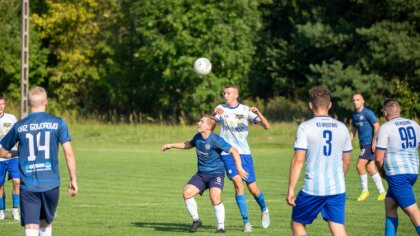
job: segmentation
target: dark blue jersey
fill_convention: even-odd
[[[35,113],[30,113],[27,117],[17,122],[5,137],[1,140],[1,144],[6,150],[10,150],[16,143],[19,143],[18,147],[19,159],[19,168],[21,179],[21,188],[28,191],[39,192],[43,192],[58,187],[60,183],[58,159],[58,149],[59,143],[63,144],[71,140],[66,123],[62,119],[44,112],[37,112]]]
[[[226,142],[225,140],[215,133],[211,133],[205,140],[199,132],[194,137],[189,143],[196,148],[197,157],[198,161],[198,173],[203,174],[224,174],[225,169],[224,164],[221,158],[221,152],[223,151],[227,152],[231,149],[231,145]]]
[[[357,129],[358,134],[360,147],[362,147],[366,145],[372,144],[373,134],[374,134],[373,123],[374,125],[378,121],[373,111],[365,107],[364,107],[361,112],[359,112],[355,111],[352,115],[352,126]]]

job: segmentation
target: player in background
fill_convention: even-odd
[[[19,167],[21,182],[20,196],[21,204],[21,225],[24,226],[26,236],[47,236],[52,235],[52,225],[59,197],[59,190],[60,182],[58,158],[58,147],[60,143],[63,148],[70,177],[70,181],[68,185],[68,194],[73,197],[77,194],[78,188],[76,178],[76,163],[67,126],[63,119],[56,117],[45,112],[48,103],[46,90],[37,86],[29,90],[29,104],[31,108],[31,112],[28,116],[17,122],[8,133],[1,141],[0,157],[8,155],[10,150],[18,143]]]
[[[216,114],[216,120],[221,123],[220,136],[239,151],[244,169],[249,174],[249,178],[245,181],[249,190],[261,208],[262,228],[268,228],[270,223],[269,212],[264,199],[264,194],[258,187],[256,183],[256,176],[252,156],[247,140],[249,126],[248,122],[257,123],[266,129],[270,128],[268,121],[256,107],[249,107],[238,102],[239,93],[236,85],[228,85],[224,87],[224,97],[227,103],[218,105],[213,112]],[[234,161],[231,154],[223,151],[222,156],[228,178],[232,180],[235,190],[235,198],[244,222],[244,232],[252,232],[252,227],[248,215],[247,205],[244,191],[243,180],[236,170]]]
[[[19,204],[20,198],[19,199],[20,189],[20,179],[18,167],[19,163],[18,156],[10,159],[0,157],[0,220],[5,219],[7,215],[6,212],[6,202],[5,204],[6,195],[4,191],[4,186],[6,179],[6,172],[10,181],[11,178],[13,183],[12,198],[13,207],[12,210],[12,216],[14,220],[20,220],[19,208]],[[5,113],[5,105],[6,107],[5,99],[0,94],[0,140],[4,137],[16,122],[17,120],[13,114]],[[13,150],[17,150],[15,146]]]
[[[376,147],[376,157],[375,161],[381,176],[387,180],[388,184],[388,189],[385,201],[385,211],[386,215],[385,232],[385,236],[396,235],[398,224],[398,217],[397,210],[399,206],[410,218],[416,229],[418,235],[420,235],[420,212],[417,205],[414,193],[413,188],[418,176],[419,161],[418,149],[420,146],[420,127],[415,121],[400,117],[401,108],[398,102],[393,99],[386,99],[384,103],[383,112],[387,122],[380,127]]]
[[[307,224],[311,224],[320,211],[323,218],[327,221],[332,235],[337,235],[342,236],[346,235],[345,224],[345,207],[346,199],[345,176],[350,165],[352,148],[350,136],[347,128],[343,123],[332,118],[327,114],[332,105],[330,98],[330,91],[324,87],[315,87],[310,90],[310,101],[309,106],[315,117],[300,124],[298,128],[294,148],[295,152],[291,163],[290,172],[289,185],[286,200],[289,205],[293,207],[291,227],[294,235],[299,236],[307,235],[305,227]],[[294,190],[305,162],[306,157],[306,165],[304,185],[295,200]]]
[[[375,151],[377,134],[380,126],[376,117],[373,111],[365,107],[364,106],[364,101],[363,97],[359,92],[353,95],[353,102],[355,110],[352,116],[352,127],[350,135],[352,139],[355,137],[357,131],[358,134],[360,147],[361,150],[359,158],[356,165],[361,181],[362,192],[356,201],[365,201],[369,197],[368,184],[368,177],[367,172],[371,176],[379,192],[377,200],[382,201],[385,199],[386,192],[383,186],[381,178],[376,169],[374,161],[375,157],[374,153]]]
[[[172,148],[181,149],[187,149],[196,148],[198,163],[198,171],[188,182],[185,186],[183,192],[183,196],[187,210],[190,214],[193,222],[189,232],[196,232],[198,228],[203,226],[198,214],[197,204],[193,196],[198,194],[202,195],[205,190],[209,189],[211,202],[213,206],[217,224],[217,228],[216,233],[225,233],[225,228],[224,224],[225,218],[225,209],[221,197],[224,184],[224,175],[225,169],[220,154],[224,151],[232,154],[235,159],[236,165],[241,177],[246,179],[249,175],[243,170],[238,151],[219,136],[213,132],[216,125],[215,117],[206,115],[201,118],[197,125],[197,129],[198,133],[194,136],[192,140],[178,143],[166,144],[162,146],[161,151],[165,151]]]

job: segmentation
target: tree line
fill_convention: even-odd
[[[221,95],[224,84],[236,84],[240,87],[242,101],[260,107],[271,120],[286,121],[301,119],[308,115],[306,106],[308,89],[315,85],[325,85],[331,89],[334,103],[333,114],[342,119],[347,118],[353,109],[352,96],[356,91],[363,93],[368,107],[379,113],[384,98],[391,97],[398,99],[402,105],[404,116],[417,118],[420,114],[420,5],[417,0],[332,0],[326,1],[302,0],[235,0],[227,1],[205,0],[30,0],[30,85],[42,85],[48,89],[52,107],[57,114],[69,113],[84,117],[93,116],[103,119],[118,119],[137,122],[161,120],[176,123],[191,122],[204,113],[208,113],[224,99]],[[0,5],[0,82],[3,94],[15,100],[19,100],[20,68],[20,47],[21,1],[11,0],[1,0]],[[199,57],[209,58],[213,65],[213,70],[208,76],[200,76],[193,71],[193,61]]]

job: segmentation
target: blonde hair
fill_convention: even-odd
[[[39,86],[34,86],[36,87],[31,88],[28,95],[29,101],[29,105],[32,106],[39,106],[43,101],[47,100],[47,93],[45,89]]]
[[[399,116],[401,111],[400,105],[399,104],[397,100],[390,98],[389,98],[384,101],[384,103],[383,110],[388,114],[392,116]]]

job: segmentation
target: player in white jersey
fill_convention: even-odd
[[[216,106],[215,111],[217,121],[221,123],[221,127],[220,136],[239,151],[241,158],[243,167],[249,176],[246,183],[249,190],[259,205],[261,210],[262,228],[268,228],[270,223],[269,212],[265,202],[264,195],[256,185],[256,177],[251,152],[247,140],[249,124],[248,122],[257,123],[266,129],[270,128],[268,121],[256,107],[249,107],[238,102],[239,93],[238,88],[234,85],[227,85],[224,89],[224,97],[227,103]],[[244,232],[251,232],[252,228],[248,216],[247,206],[242,179],[237,170],[232,156],[228,153],[224,152],[222,156],[228,178],[232,180],[235,190],[235,198],[244,222]]]
[[[310,90],[310,100],[309,107],[313,112],[314,118],[304,122],[298,127],[297,135],[294,147],[295,153],[291,163],[290,172],[289,185],[286,200],[289,205],[293,207],[291,227],[294,235],[306,235],[306,231],[305,226],[312,223],[320,211],[323,218],[328,222],[330,230],[333,235],[346,235],[345,224],[345,205],[346,199],[345,176],[348,170],[350,163],[352,149],[350,135],[347,128],[343,123],[328,116],[328,112],[332,105],[330,98],[330,91],[324,87],[315,87]],[[304,185],[302,189],[295,200],[294,190],[305,162],[306,157],[306,165]]]
[[[395,235],[398,227],[398,217],[397,210],[399,206],[410,218],[416,229],[418,235],[420,235],[420,212],[414,195],[413,186],[417,180],[419,164],[418,155],[418,149],[420,146],[420,127],[415,121],[400,117],[401,110],[398,102],[393,99],[387,99],[384,103],[384,116],[388,122],[384,123],[379,130],[377,144],[375,153],[376,157],[375,162],[382,177],[386,178],[388,185],[388,189],[385,201],[385,210],[386,216],[385,231],[385,235]]]
[[[14,220],[20,220],[19,209],[20,178],[18,168],[18,156],[11,159],[0,157],[0,220],[3,220],[6,216],[6,206],[5,202],[6,196],[4,190],[4,184],[6,180],[6,172],[10,181],[11,178],[13,183],[12,198],[13,205],[12,212],[12,216]],[[0,94],[0,140],[4,137],[16,122],[17,121],[16,117],[12,114],[4,113],[6,104],[4,99]]]

